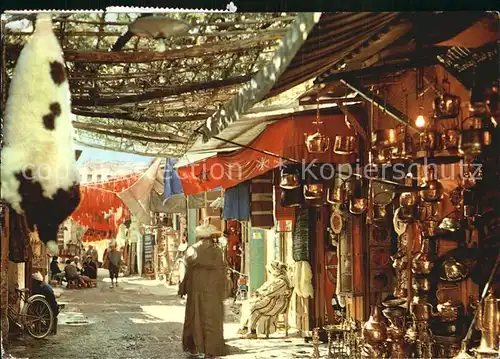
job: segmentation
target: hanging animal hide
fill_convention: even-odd
[[[37,230],[41,240],[52,253],[57,251],[57,234],[59,226],[75,209],[80,201],[78,173],[75,164],[75,155],[73,147],[70,94],[61,47],[52,30],[52,22],[50,14],[38,14],[35,31],[31,39],[23,48],[16,64],[9,90],[5,113],[5,146],[2,151],[1,184],[2,196],[18,214],[25,214],[30,230]]]

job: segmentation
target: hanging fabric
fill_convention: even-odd
[[[30,230],[28,226],[27,220],[25,216],[19,214],[9,206],[9,226],[10,230],[9,237],[9,259],[11,262],[18,263],[28,262],[30,259],[29,253],[30,241]]]
[[[248,221],[250,216],[250,182],[244,182],[238,185],[227,189],[224,193],[224,197],[223,218],[243,221]]]
[[[251,181],[251,221],[252,227],[256,227],[260,228],[269,229],[274,226],[274,216],[273,212],[274,208],[273,201],[273,174],[272,171],[256,178]]]
[[[174,195],[182,194],[184,193],[182,187],[180,179],[177,172],[174,168],[174,165],[179,161],[176,159],[167,158],[165,167],[164,178],[164,189],[163,198],[165,201]]]
[[[293,257],[294,261],[298,262],[301,261],[310,261],[310,255],[312,248],[311,249],[309,230],[309,218],[308,209],[299,209],[297,212],[297,216],[295,229],[293,233],[292,247]]]

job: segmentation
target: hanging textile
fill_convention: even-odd
[[[295,262],[302,261],[310,261],[311,245],[310,241],[309,228],[309,218],[308,209],[299,209],[297,213],[297,217],[295,229],[293,233],[293,240],[292,244],[293,258]]]
[[[118,197],[117,193],[129,187],[138,180],[140,174],[132,174],[106,182],[92,183],[80,186],[81,201],[79,206],[71,216],[73,220],[83,226],[89,228],[84,237],[84,241],[88,241],[99,240],[103,238],[108,238],[108,232],[115,233],[122,222],[130,217],[130,211],[124,204],[122,200]]]
[[[156,159],[141,177],[131,186],[118,194],[118,196],[127,206],[132,214],[137,217],[138,222],[146,224],[151,224],[150,205],[150,195],[155,183],[155,181],[157,174],[160,169],[161,159]]]
[[[275,216],[277,221],[285,221],[289,220],[293,222],[292,227],[295,222],[295,208],[283,206],[281,201],[282,197],[282,192],[286,190],[284,190],[278,186],[275,186],[275,192],[274,206]]]
[[[273,172],[268,172],[267,174],[257,177],[251,181],[251,226],[260,228],[269,229],[274,226],[273,201]]]
[[[236,186],[230,188],[225,191],[224,196],[223,219],[231,219],[245,221],[249,221],[250,209],[250,182],[244,182]]]
[[[167,200],[174,195],[183,194],[183,191],[180,179],[177,172],[174,168],[174,165],[179,161],[176,159],[167,158],[166,162],[164,176],[164,187],[163,200]]]
[[[15,210],[8,206],[9,210],[9,226],[10,230],[9,237],[9,259],[11,262],[18,263],[28,262],[30,259],[29,253],[30,245],[30,232],[27,221],[26,216],[18,214]]]

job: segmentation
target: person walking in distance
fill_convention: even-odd
[[[221,233],[214,226],[206,223],[196,228],[197,243],[187,248],[186,255],[187,270],[180,287],[179,295],[187,295],[187,299],[182,343],[184,351],[193,355],[204,354],[206,358],[213,358],[225,355],[225,345],[223,331],[224,310],[223,305],[225,294],[225,269],[222,252],[215,242],[215,238]]]
[[[122,263],[122,254],[117,248],[116,244],[112,244],[107,252],[107,256],[106,261],[108,265],[108,268],[111,281],[111,289],[118,285],[118,278],[120,267]]]

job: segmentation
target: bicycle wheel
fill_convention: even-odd
[[[54,315],[50,306],[43,296],[39,295],[36,295],[29,298],[23,311],[23,319],[25,328],[30,336],[36,339],[41,339],[46,337],[52,331]]]

